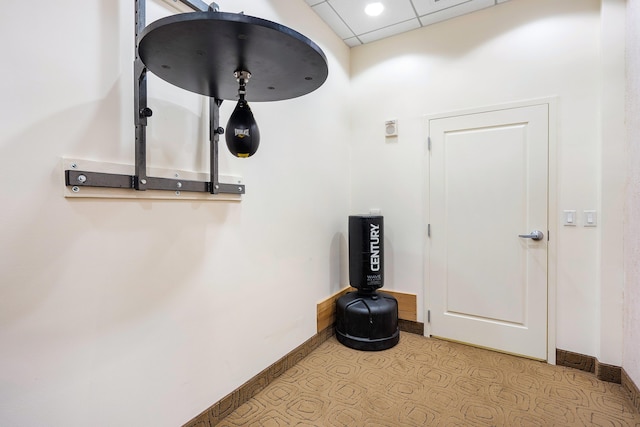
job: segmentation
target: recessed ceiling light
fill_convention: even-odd
[[[365,13],[370,16],[376,16],[380,15],[383,11],[384,9],[384,5],[380,2],[374,2],[366,5],[365,9]]]

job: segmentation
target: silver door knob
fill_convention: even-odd
[[[544,233],[538,230],[534,230],[529,234],[522,234],[518,235],[519,237],[524,238],[530,238],[530,239],[538,241],[543,239],[544,237]]]

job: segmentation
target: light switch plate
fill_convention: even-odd
[[[577,224],[577,217],[576,210],[564,210],[563,212],[562,221],[564,226],[576,226]]]
[[[583,226],[586,227],[596,227],[597,225],[597,212],[594,210],[587,210],[583,211]]]

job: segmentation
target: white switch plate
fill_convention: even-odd
[[[597,225],[597,212],[594,210],[587,210],[583,211],[583,226],[586,227],[596,227]]]
[[[563,225],[568,226],[576,226],[577,224],[577,217],[576,210],[564,210],[562,219]]]

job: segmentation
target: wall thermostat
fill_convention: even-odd
[[[398,134],[397,120],[395,119],[385,120],[385,135],[386,137],[390,137],[397,136]]]

